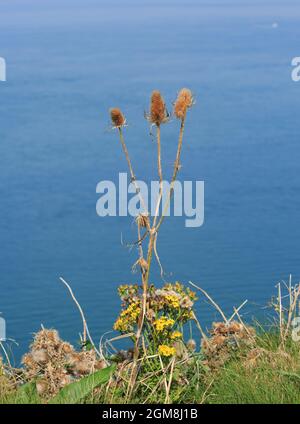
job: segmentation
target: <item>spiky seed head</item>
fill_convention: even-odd
[[[120,109],[118,108],[111,108],[110,110],[110,114],[113,126],[117,128],[119,128],[125,125],[126,121],[124,116]]]
[[[168,115],[165,104],[164,100],[161,94],[158,90],[156,90],[152,92],[150,105],[150,110],[149,119],[151,123],[156,125],[158,126],[163,123],[167,121],[168,117]]]
[[[68,357],[66,358],[69,365],[72,366],[77,362],[80,361],[81,358],[79,353],[77,352],[72,352],[66,356]]]
[[[226,337],[222,335],[218,335],[214,337],[212,341],[214,345],[219,346],[223,345],[226,339]]]
[[[237,333],[243,330],[243,328],[242,324],[241,324],[237,322],[232,322],[229,327],[229,332],[233,333]]]
[[[33,356],[29,353],[25,354],[22,358],[22,364],[24,364],[26,368],[31,368],[35,366],[36,366],[36,364],[32,357]]]
[[[60,340],[59,335],[57,331],[52,329],[43,329],[36,333],[34,339],[34,344],[37,349],[43,345],[51,343],[57,344]]]
[[[32,359],[36,362],[42,364],[47,363],[49,359],[49,357],[47,353],[44,349],[36,349],[38,350],[33,350],[31,354],[32,355]]]
[[[187,109],[193,106],[194,102],[193,96],[191,90],[187,89],[188,88],[184,88],[182,89],[181,89],[178,95],[174,105],[174,114],[178,119],[182,119],[186,116]]]
[[[61,346],[62,351],[66,354],[70,354],[74,349],[72,345],[71,345],[67,342],[63,342]]]

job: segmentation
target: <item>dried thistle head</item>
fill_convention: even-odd
[[[36,381],[37,392],[44,398],[47,399],[56,394],[64,386],[74,380],[78,380],[84,375],[92,371],[97,363],[96,353],[93,349],[86,351],[77,352],[68,342],[61,340],[56,330],[43,329],[35,335],[34,340],[31,346],[30,352],[24,355],[22,361],[24,365],[24,375],[27,381]],[[102,363],[98,366],[103,368],[106,365]]]
[[[86,360],[87,359],[83,359],[76,362],[75,362],[74,366],[74,370],[79,374],[89,374],[91,371],[92,367],[90,361]]]
[[[232,357],[242,353],[243,354],[250,349],[254,348],[255,344],[255,331],[252,327],[246,326],[241,323],[234,321],[230,323],[218,322],[213,323],[213,327],[210,332],[211,336],[205,340],[202,340],[201,346],[203,355],[204,355],[206,364],[212,369],[216,369],[222,366]]]
[[[174,114],[178,119],[182,119],[186,116],[187,109],[193,106],[194,102],[193,96],[191,90],[187,89],[188,88],[185,88],[181,89],[174,104]]]
[[[152,92],[150,105],[150,112],[147,118],[151,123],[156,125],[159,126],[159,125],[168,121],[169,115],[166,108],[164,100],[161,94],[158,90],[156,90]]]
[[[113,127],[118,128],[119,128],[125,125],[126,121],[126,120],[123,114],[119,108],[111,108],[110,110],[110,114],[113,126]]]
[[[49,356],[45,349],[38,349],[32,351],[31,356],[34,362],[38,363],[43,364],[47,363],[49,359]]]
[[[61,350],[66,354],[70,354],[74,350],[73,346],[72,346],[67,342],[63,342],[61,345]]]
[[[25,354],[22,358],[22,364],[26,365],[25,366],[25,367],[32,368],[36,367],[36,363],[32,357],[33,356],[29,353]]]

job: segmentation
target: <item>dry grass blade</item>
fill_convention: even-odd
[[[231,316],[228,321],[229,324],[235,316],[236,315],[237,315],[242,308],[248,301],[249,300],[246,300],[237,308],[234,307],[233,310],[234,308],[234,312]]]
[[[3,351],[5,357],[8,365],[10,369],[11,367],[12,369],[12,366],[10,361],[9,356],[1,340],[0,341],[0,346]]]
[[[162,360],[160,355],[159,354],[159,359],[161,367],[163,374],[163,380],[165,388],[166,394],[165,403],[167,403],[168,404],[170,400],[169,397],[168,385],[166,376],[167,370],[170,365],[170,362],[167,368],[164,367]]]
[[[101,359],[106,360],[103,356],[96,347],[96,346],[90,334],[85,316],[81,306],[75,296],[72,289],[68,283],[66,282],[64,278],[60,277],[60,280],[67,288],[80,313],[82,319],[83,325],[83,341],[86,342],[88,335],[89,340],[91,343],[95,351]]]
[[[166,397],[165,399],[165,403],[170,403],[170,395],[171,387],[173,378],[174,368],[176,359],[174,356],[171,361],[171,366],[169,380],[167,387]]]
[[[201,336],[205,339],[207,339],[207,337],[204,331],[203,330],[201,325],[199,321],[194,312],[192,314],[192,318],[196,323],[196,325],[200,332]]]
[[[228,323],[228,321],[224,313],[218,304],[211,298],[206,291],[195,284],[193,282],[189,281],[189,284],[196,288],[204,294],[206,298],[207,298],[220,314],[225,322]]]

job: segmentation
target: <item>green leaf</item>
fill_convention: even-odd
[[[96,387],[107,382],[115,368],[115,366],[110,366],[94,373],[76,382],[70,384],[61,389],[59,393],[51,399],[49,403],[54,404],[74,404],[78,403],[83,399],[87,397]]]

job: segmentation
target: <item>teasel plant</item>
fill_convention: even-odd
[[[138,185],[125,139],[124,134],[124,129],[126,125],[126,119],[123,113],[120,109],[115,107],[110,109],[110,115],[113,128],[117,130],[123,151],[126,159],[130,174],[131,181],[138,195],[143,212],[136,217],[137,231],[137,243],[139,257],[134,266],[140,265],[143,293],[143,301],[136,334],[133,358],[133,363],[130,380],[128,387],[128,397],[130,397],[135,383],[138,371],[138,363],[140,347],[140,341],[144,324],[144,320],[147,310],[147,294],[149,286],[149,281],[151,265],[154,252],[162,272],[162,269],[156,247],[156,243],[159,229],[165,217],[172,198],[176,179],[181,166],[180,162],[185,124],[188,111],[194,104],[194,100],[193,95],[190,89],[184,88],[179,91],[173,106],[173,111],[172,115],[180,122],[180,126],[178,139],[176,156],[174,164],[170,187],[163,210],[160,212],[163,194],[163,177],[161,147],[161,126],[170,122],[171,116],[168,111],[163,97],[158,90],[153,91],[151,96],[149,112],[145,113],[145,117],[149,123],[155,130],[155,135],[157,147],[157,170],[159,181],[159,191],[154,216],[151,217]],[[144,249],[143,245],[147,241],[146,254],[144,257]]]

